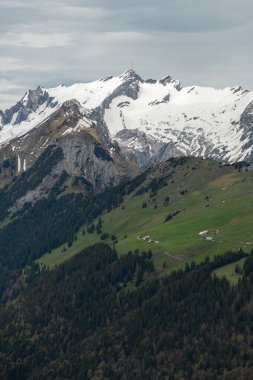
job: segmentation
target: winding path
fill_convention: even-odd
[[[170,257],[178,261],[184,261],[182,258],[174,256],[170,254],[166,251],[165,250],[165,254]]]

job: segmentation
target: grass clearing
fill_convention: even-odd
[[[218,268],[211,273],[215,274],[218,278],[226,277],[226,278],[232,285],[236,285],[241,277],[241,274],[235,272],[236,266],[238,265],[241,270],[243,267],[244,262],[246,258],[244,257],[236,262],[226,265],[222,267]]]
[[[118,252],[123,254],[130,250],[152,250],[155,267],[160,269],[165,267],[168,272],[183,265],[188,261],[201,262],[207,255],[211,257],[216,254],[221,254],[229,250],[235,250],[241,248],[248,252],[253,248],[253,195],[253,172],[236,172],[230,167],[221,167],[218,163],[192,158],[185,164],[176,168],[167,186],[160,189],[155,197],[150,197],[150,193],[146,193],[136,196],[132,194],[126,196],[122,205],[108,213],[101,216],[103,221],[102,232],[108,233],[109,237],[105,242],[112,244],[111,235],[116,235],[118,242],[115,246]],[[95,232],[91,234],[87,233],[87,224],[76,233],[76,239],[70,248],[65,244],[40,258],[38,262],[52,268],[70,258],[84,248],[101,240],[99,235]],[[150,244],[145,241],[137,240],[137,236],[146,236],[147,234],[154,240],[158,240],[159,244]],[[208,236],[213,237],[213,241],[205,241],[198,233],[204,230],[209,230]],[[164,222],[165,218],[177,211],[181,212],[168,222]],[[171,197],[168,206],[164,202],[167,196]],[[180,257],[184,261],[179,261],[170,256]],[[220,233],[215,236],[214,229],[219,229]],[[143,208],[144,202],[148,206]],[[85,235],[81,234],[84,228]],[[97,219],[93,223],[97,225]]]

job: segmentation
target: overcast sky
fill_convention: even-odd
[[[253,59],[252,37],[253,33],[253,0],[92,0],[0,0],[0,109],[4,109],[14,103],[29,88],[34,88],[40,85],[46,87],[90,81],[109,75],[117,75],[128,69],[133,61],[135,71],[145,79],[150,78],[156,79],[169,75],[181,81],[184,86],[196,84],[220,88],[228,86],[241,85],[246,89],[253,89],[253,77],[252,73]]]

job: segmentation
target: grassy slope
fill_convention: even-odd
[[[213,274],[216,274],[218,278],[219,277],[226,277],[229,281],[231,284],[235,285],[241,277],[241,275],[240,274],[235,272],[236,265],[238,265],[242,270],[244,262],[246,258],[242,258],[242,259],[238,261],[224,266],[213,271]]]
[[[160,268],[165,261],[168,270],[182,266],[182,262],[193,261],[200,262],[206,255],[210,256],[241,247],[248,251],[253,247],[253,195],[253,172],[239,173],[228,167],[220,167],[218,163],[191,158],[187,163],[174,169],[175,173],[167,186],[159,190],[155,201],[151,199],[149,192],[138,196],[131,194],[124,199],[124,209],[120,207],[102,216],[103,224],[102,231],[110,234],[114,233],[118,237],[117,251],[123,253],[130,249],[151,250],[155,253],[154,258],[156,267]],[[83,248],[101,239],[96,233],[82,235],[82,228],[77,234],[77,239],[69,249],[66,245],[60,247],[49,254],[44,255],[39,262],[52,267],[66,260],[78,252]],[[211,231],[217,228],[221,230],[220,235],[208,234],[215,237],[213,242],[206,241],[197,234],[204,229]],[[135,239],[139,235],[150,235],[152,239],[159,240],[159,244],[151,244]],[[168,222],[164,223],[165,216],[181,209],[181,213]],[[151,177],[163,176],[165,172],[157,170],[151,173]],[[170,202],[167,207],[163,203],[166,196],[170,196]],[[147,202],[147,208],[142,208],[143,202]],[[186,194],[180,195],[181,190],[187,190]],[[63,253],[62,250],[66,246],[67,251]],[[153,209],[156,202],[158,209]],[[205,200],[207,195],[210,201]]]

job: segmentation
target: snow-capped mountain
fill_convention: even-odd
[[[114,162],[120,162],[126,170],[127,165],[142,169],[146,167],[152,162],[158,162],[172,156],[190,155],[215,158],[225,162],[246,161],[253,162],[253,93],[238,87],[226,88],[221,90],[196,86],[182,87],[180,83],[168,76],[160,80],[144,80],[131,69],[117,77],[110,76],[90,83],[80,83],[67,87],[62,85],[55,88],[45,88],[39,87],[35,90],[29,90],[17,104],[5,111],[0,111],[0,159],[4,160],[11,155],[16,157],[16,173],[26,170],[45,149],[48,145],[57,144],[65,148],[65,155],[70,161],[77,175],[84,175],[91,157],[85,155],[85,163],[76,157],[78,150],[83,152],[88,148],[84,138],[94,139],[93,145],[99,144],[108,154]],[[73,139],[75,145],[69,142]]]

